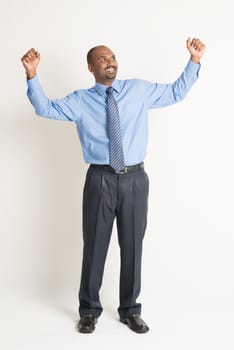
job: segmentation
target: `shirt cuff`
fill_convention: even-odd
[[[195,76],[198,77],[201,66],[201,64],[200,63],[196,63],[190,59],[185,69],[186,73],[191,76]]]
[[[29,88],[34,88],[40,86],[39,80],[37,74],[35,77],[31,79],[27,79],[26,81]]]

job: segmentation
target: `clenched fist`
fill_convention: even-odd
[[[36,69],[40,61],[40,53],[33,48],[32,47],[21,59],[21,60],[26,71],[27,79],[32,79],[36,74]]]
[[[191,55],[191,59],[196,63],[199,63],[201,58],[205,52],[206,47],[199,39],[195,38],[192,39],[192,41],[189,37],[186,42],[187,48],[189,51]]]

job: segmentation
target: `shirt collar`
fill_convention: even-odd
[[[106,90],[108,86],[95,82],[97,83],[95,84],[94,88],[99,94],[105,98],[106,98]],[[118,93],[120,93],[120,84],[118,80],[114,80],[114,81],[111,86],[112,86],[114,90]]]

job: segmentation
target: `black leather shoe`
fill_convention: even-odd
[[[77,327],[79,332],[84,333],[92,333],[95,329],[95,324],[97,323],[97,319],[92,315],[85,315],[81,317],[78,323],[78,325]]]
[[[137,333],[145,333],[149,331],[149,327],[147,325],[142,319],[139,314],[132,314],[134,315],[130,315],[126,318],[120,318],[120,321],[123,323],[128,325],[130,329]]]

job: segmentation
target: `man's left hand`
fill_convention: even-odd
[[[196,63],[199,63],[201,58],[205,52],[206,48],[205,44],[202,43],[199,39],[195,38],[192,39],[192,41],[189,37],[186,42],[187,48],[191,55],[191,60]]]

